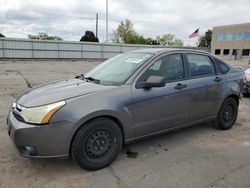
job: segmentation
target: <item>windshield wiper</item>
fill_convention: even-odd
[[[82,75],[78,75],[74,78],[79,79],[85,80],[84,79],[88,81],[91,81],[95,83],[100,84],[101,82],[101,81],[92,77],[84,77],[84,74],[80,74]]]
[[[93,81],[95,83],[100,84],[101,82],[101,81],[92,77],[84,77],[84,79],[86,79],[88,81]]]
[[[77,79],[84,79],[84,77],[85,79],[84,74],[81,74],[74,77]]]

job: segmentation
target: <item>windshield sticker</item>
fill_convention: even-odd
[[[140,63],[143,59],[129,58],[126,60],[124,61],[128,63],[132,63],[136,64]]]

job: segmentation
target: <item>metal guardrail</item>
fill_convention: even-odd
[[[87,59],[91,58],[98,59],[106,59],[124,52],[136,50],[146,48],[174,48],[170,47],[155,45],[144,45],[122,44],[110,44],[100,43],[84,42],[62,41],[33,40],[29,39],[7,38],[0,38],[0,59]],[[209,51],[209,48],[190,48],[193,49],[197,49],[205,51]],[[191,49],[188,47],[182,47],[184,48]]]

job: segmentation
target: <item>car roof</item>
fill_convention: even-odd
[[[141,49],[133,51],[132,52],[152,53],[156,54],[168,52],[182,51],[189,52],[194,52],[207,53],[208,55],[208,52],[194,49],[180,48],[143,48],[145,49]]]

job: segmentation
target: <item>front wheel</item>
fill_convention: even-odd
[[[229,97],[231,98],[224,99],[226,100],[223,102],[219,111],[216,119],[214,123],[215,128],[223,130],[227,130],[231,128],[234,124],[237,118],[238,112],[238,105],[237,101],[233,98]]]
[[[112,161],[116,158],[120,151],[122,147],[122,135],[121,130],[117,123],[110,119],[106,118],[97,118],[87,123],[80,128],[76,134],[72,142],[71,149],[71,155],[73,159],[78,165],[87,170],[95,170],[103,168],[107,166],[112,163]]]

